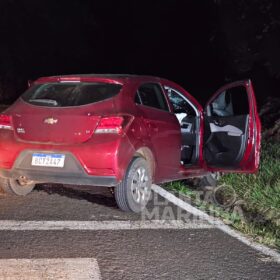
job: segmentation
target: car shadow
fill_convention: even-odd
[[[34,191],[42,192],[42,191],[50,195],[55,194],[69,198],[74,199],[81,200],[85,200],[91,203],[100,205],[113,208],[118,210],[118,208],[113,195],[108,188],[100,187],[92,187],[90,190],[89,187],[77,186],[66,185],[58,184],[37,184]],[[92,192],[93,189],[93,194]]]

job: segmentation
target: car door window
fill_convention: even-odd
[[[221,93],[214,99],[209,106],[208,111],[208,115],[213,116],[224,117],[228,117],[240,115],[245,115],[249,114],[249,107],[248,96],[246,92],[246,88],[243,86],[238,86],[236,87],[230,88],[226,90]]]
[[[170,88],[168,88],[167,91],[168,97],[173,107],[175,115],[176,114],[183,114],[186,116],[196,116],[196,113],[194,109],[186,99],[178,92]]]
[[[168,105],[163,92],[162,92],[160,85],[156,84],[148,83],[150,84],[145,84],[139,87],[136,94],[135,99],[135,103],[140,104],[151,107],[166,111],[169,111]]]

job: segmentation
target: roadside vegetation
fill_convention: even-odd
[[[189,198],[192,204],[201,209],[216,217],[220,217],[225,223],[242,232],[249,235],[257,241],[275,248],[280,249],[280,144],[277,142],[272,143],[264,142],[262,148],[260,168],[258,174],[251,175],[235,174],[228,174],[221,177],[218,186],[229,186],[219,189],[224,191],[215,192],[215,188],[200,188],[188,181],[182,181],[166,184],[165,187],[172,190],[183,194]]]

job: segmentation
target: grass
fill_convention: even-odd
[[[258,174],[251,175],[239,174],[229,174],[222,176],[219,185],[223,184],[232,187],[235,191],[238,203],[237,204],[242,206],[233,206],[226,208],[217,205],[214,201],[205,200],[198,191],[185,181],[174,182],[165,185],[167,188],[183,194],[190,198],[191,202],[197,207],[213,215],[222,219],[228,224],[244,233],[249,235],[261,243],[280,249],[280,145],[277,143],[263,143],[262,150],[260,168]],[[226,195],[226,193],[221,195]]]
[[[221,181],[234,187],[235,191],[236,191],[238,196],[244,199],[247,203],[251,211],[255,211],[264,213],[268,211],[280,211],[280,145],[276,143],[267,144],[267,143],[262,146],[261,162],[260,166],[259,173],[255,175],[233,174],[229,174],[222,177]]]

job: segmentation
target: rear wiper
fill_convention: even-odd
[[[29,102],[33,102],[44,103],[50,104],[54,106],[57,106],[58,104],[59,103],[55,100],[49,99],[29,99]]]

